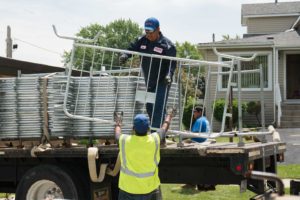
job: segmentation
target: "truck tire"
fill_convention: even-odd
[[[51,165],[41,165],[28,170],[22,178],[17,187],[16,194],[16,200],[32,200],[55,199],[65,199],[80,200],[80,196],[76,186],[76,181],[75,177],[71,177],[69,173],[59,167]]]

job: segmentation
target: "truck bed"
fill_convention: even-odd
[[[161,147],[161,157],[179,157],[183,156],[188,157],[226,157],[236,155],[242,155],[247,156],[250,160],[260,158],[260,157],[272,155],[274,151],[278,153],[284,153],[286,149],[286,144],[283,142],[268,142],[266,143],[256,142],[254,143],[245,143],[245,145],[240,147],[237,143],[222,143],[206,144],[196,143],[186,144],[182,147],[178,147],[176,143],[168,145],[165,147]],[[42,152],[36,152],[36,157],[81,157],[83,158],[87,156],[87,150],[86,146],[75,146],[71,147],[67,147],[55,148],[48,149]],[[31,157],[31,148],[14,148],[2,147],[0,150],[0,157],[5,158],[22,158]],[[101,145],[97,146],[99,150],[100,155],[106,158],[113,158],[117,156],[119,150],[117,144],[111,145]]]
[[[263,171],[276,173],[276,166],[286,149],[286,144],[282,142],[272,142],[262,143],[258,142],[256,143],[246,143],[241,148],[235,143],[224,143],[204,144],[198,143],[186,144],[182,147],[179,147],[174,143],[161,148],[161,160],[159,166],[159,176],[162,183],[171,183],[210,184],[230,184],[243,185],[255,193],[260,194],[264,192],[264,181],[248,180],[244,175],[250,170]],[[28,169],[43,164],[47,164],[80,168],[82,172],[88,173],[87,150],[86,146],[74,146],[72,147],[54,148],[35,153],[36,157],[31,156],[31,148],[0,148],[0,160],[1,182],[0,187],[2,192],[14,192],[15,182],[19,180]],[[102,163],[114,164],[119,151],[118,147],[115,143],[114,145],[101,145],[97,146],[99,150],[99,158],[97,161],[98,165]]]

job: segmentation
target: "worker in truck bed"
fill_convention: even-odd
[[[155,133],[149,134],[149,122],[147,116],[143,114],[139,114],[135,116],[133,124],[133,134],[131,135],[121,134],[122,117],[115,115],[115,136],[119,143],[121,166],[119,181],[119,200],[161,200],[162,198],[160,188],[160,180],[158,176],[158,166],[160,159],[160,144],[165,145],[165,134],[168,129],[173,116],[175,115],[175,109],[170,109],[161,128]]]
[[[191,130],[191,132],[198,133],[209,133],[210,131],[210,126],[205,114],[205,109],[204,111],[203,107],[198,105],[193,109],[193,122]],[[196,186],[199,191],[215,190],[215,185],[207,184],[196,184],[198,185],[192,184],[186,184],[181,187],[183,188],[189,188],[196,189]],[[191,138],[190,142],[196,142],[201,143],[207,141],[207,138]]]
[[[210,126],[205,114],[205,111],[203,111],[203,107],[201,106],[196,106],[193,111],[193,117],[194,121],[192,127],[191,132],[198,133],[209,133],[210,131]],[[208,139],[206,138],[191,138],[192,141],[201,143],[206,141]]]
[[[176,68],[176,61],[171,61],[171,60],[141,56],[141,65],[147,89],[147,92],[151,92],[156,93],[156,97],[154,105],[151,103],[146,103],[146,109],[150,119],[151,123],[151,127],[160,128],[164,117],[166,112],[166,104],[168,99],[168,95],[172,80],[172,78]],[[176,49],[174,44],[167,38],[161,33],[159,21],[155,18],[152,17],[147,19],[144,24],[145,34],[139,38],[129,46],[128,50],[149,54],[153,54],[165,56],[176,57]],[[126,63],[126,60],[132,56],[131,54],[124,54],[119,57],[120,64]]]

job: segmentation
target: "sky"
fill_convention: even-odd
[[[7,26],[11,26],[13,44],[18,44],[18,48],[13,51],[13,58],[16,59],[56,66],[63,66],[62,59],[62,55],[65,50],[69,51],[72,47],[72,41],[59,38],[55,36],[52,27],[52,23],[56,26],[58,33],[65,36],[74,36],[83,27],[96,23],[104,25],[121,18],[126,19],[130,19],[138,24],[142,27],[146,18],[151,17],[156,17],[160,22],[160,26],[162,33],[174,42],[183,42],[187,41],[194,44],[212,41],[212,34],[215,34],[216,41],[221,40],[223,35],[229,34],[232,38],[237,35],[241,36],[246,32],[246,28],[241,26],[241,5],[252,3],[272,3],[276,0],[0,0],[0,56],[6,57],[6,46]],[[278,2],[297,1],[295,0],[278,0]]]

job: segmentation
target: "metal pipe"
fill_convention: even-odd
[[[151,54],[141,53],[133,51],[118,49],[106,47],[90,45],[86,44],[76,43],[75,46],[82,47],[90,48],[94,48],[105,51],[109,51],[119,53],[129,54],[133,55],[149,57],[163,59],[171,60],[172,61],[176,61],[187,62],[187,64],[195,64],[195,65],[199,64],[195,67],[199,67],[199,65],[205,65],[217,66],[221,66],[229,68],[231,67],[230,65],[222,62],[205,61],[201,60],[195,60],[191,59],[174,57],[157,55],[155,54]]]
[[[242,132],[242,109],[241,94],[241,65],[240,61],[237,65],[238,71],[237,69],[238,73],[238,84],[237,82],[238,88],[238,124],[239,132]]]
[[[264,99],[264,76],[262,64],[261,63],[259,67],[260,69],[260,93],[261,109],[261,117],[262,131],[266,130],[265,129],[265,114]]]
[[[247,58],[236,56],[234,56],[226,54],[219,53],[215,47],[213,47],[213,50],[216,55],[220,57],[231,59],[234,60],[232,59],[243,61],[250,61],[254,59],[257,55],[256,53],[251,56],[252,57]]]
[[[247,178],[258,180],[267,180],[276,182],[278,193],[279,196],[283,196],[284,194],[284,185],[282,180],[275,174],[266,172],[254,171],[248,171],[245,175],[246,179]]]
[[[170,134],[182,136],[185,138],[210,138],[212,139],[220,137],[232,137],[239,136],[237,137],[254,136],[259,136],[272,135],[273,133],[269,131],[261,132],[248,132],[244,133],[234,132],[233,131],[229,132],[212,133],[208,135],[208,133],[198,133],[187,131],[168,130],[167,134]]]
[[[228,79],[226,94],[225,99],[223,114],[222,121],[221,131],[220,131],[221,133],[224,132],[225,128],[225,124],[226,120],[227,112],[229,97],[230,92],[230,88],[233,74],[232,73],[234,66],[234,61],[232,61],[232,64],[230,69],[230,73]]]
[[[258,69],[254,69],[256,70],[242,70],[240,73],[242,74],[253,73],[260,73],[260,70]],[[211,72],[211,74],[215,74],[226,75],[230,74],[230,72],[228,71],[224,71],[226,72]],[[238,71],[234,71],[231,73],[235,74],[238,74],[239,72]]]
[[[196,133],[188,131],[182,131],[172,130],[168,130],[167,134],[170,134],[177,135],[181,138],[216,138],[220,136],[221,134],[222,133],[218,133],[213,136],[209,136],[208,133]]]
[[[90,43],[95,43],[99,37],[101,32],[99,31],[96,36],[92,39],[88,39],[78,38],[66,36],[62,36],[57,33],[57,30],[54,24],[53,26],[52,24],[53,30],[56,36],[63,39],[67,39],[75,41],[78,41]]]

